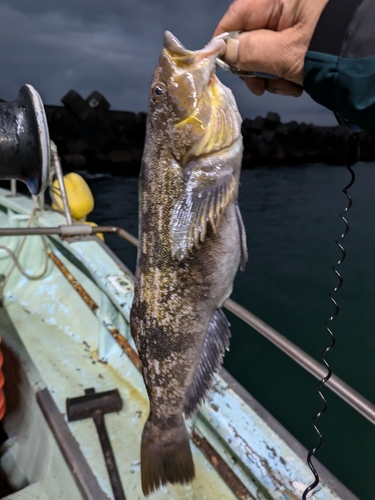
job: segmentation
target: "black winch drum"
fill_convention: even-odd
[[[31,85],[26,84],[20,90],[16,101],[0,103],[0,179],[17,179],[26,183],[32,195],[37,195],[43,192],[48,186],[50,158],[50,143],[48,126],[43,104],[39,94]]]

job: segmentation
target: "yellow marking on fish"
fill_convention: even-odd
[[[199,156],[223,149],[231,144],[233,139],[233,120],[232,113],[225,115],[224,123],[220,118],[223,116],[223,112],[219,109],[213,107],[210,119],[203,137],[199,142],[189,153]]]
[[[218,133],[219,133],[217,140],[219,144],[220,144],[224,143],[225,139],[225,136],[227,128],[227,122],[226,115],[222,109],[219,110],[220,121],[220,125]]]
[[[192,114],[186,118],[181,121],[176,123],[175,126],[178,129],[188,126],[192,128],[197,128],[196,133],[199,133],[199,130],[204,131],[206,127],[205,123],[195,114],[199,112],[199,107],[197,106]]]
[[[177,55],[171,52],[167,49],[166,48],[162,51],[166,51],[171,60],[174,64],[174,69],[177,70],[178,68],[183,69],[187,67],[192,66],[191,65],[195,58],[195,55],[193,51],[187,51],[186,55]]]

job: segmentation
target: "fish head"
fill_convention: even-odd
[[[216,58],[222,56],[225,51],[225,42],[220,39],[214,38],[201,50],[195,51],[187,50],[172,33],[166,31],[164,39],[164,47],[154,74],[150,90],[149,117],[151,128],[160,145],[170,148],[172,154],[182,165],[186,164],[191,158],[227,147],[239,137],[241,119],[231,91],[222,84],[215,74],[216,68]]]

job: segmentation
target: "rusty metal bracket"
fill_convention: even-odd
[[[193,427],[192,434],[193,442],[198,446],[205,456],[239,500],[256,500],[239,478],[206,439]]]
[[[59,269],[64,276],[77,292],[92,311],[96,315],[99,308],[98,304],[96,303],[82,286],[70,272],[59,258],[51,250],[47,253],[51,259]],[[123,335],[112,324],[107,321],[103,321],[104,325],[112,336],[128,356],[135,366],[140,370],[141,362],[137,354]]]

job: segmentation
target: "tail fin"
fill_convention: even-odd
[[[181,415],[181,423],[175,428],[162,431],[157,428],[149,421],[147,421],[142,435],[141,452],[141,468],[142,488],[144,495],[147,495],[156,489],[168,482],[173,483],[186,483],[192,481],[195,475],[194,464],[192,457],[187,430]]]

